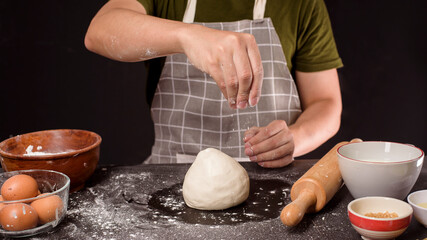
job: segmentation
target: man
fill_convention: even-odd
[[[85,39],[85,45],[89,50],[115,60],[129,62],[143,61],[166,56],[159,65],[150,65],[150,72],[160,65],[163,71],[153,78],[149,77],[147,86],[154,85],[151,105],[156,137],[149,163],[185,162],[204,148],[214,147],[238,159],[246,157],[264,167],[272,168],[285,166],[292,162],[294,156],[299,156],[314,150],[339,130],[342,105],[337,70],[342,64],[337,52],[325,5],[322,0],[250,1],[212,1],[178,0],[174,1],[126,0],[110,0],[100,10],[92,20]]]

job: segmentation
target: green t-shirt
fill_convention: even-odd
[[[264,17],[270,17],[280,39],[285,56],[288,63],[287,66],[292,74],[296,70],[303,72],[313,72],[342,67],[343,65],[337,50],[332,31],[328,13],[323,0],[268,0],[265,9]],[[253,18],[253,12],[254,0],[230,0],[226,1],[216,0],[199,0],[196,7],[195,22],[229,22]],[[182,21],[185,10],[187,4],[187,0],[138,0],[145,8],[148,14],[155,16],[172,20]],[[164,60],[165,59],[157,59],[148,61],[149,79],[147,89],[147,97],[150,103],[153,96]]]

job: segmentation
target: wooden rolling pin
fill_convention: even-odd
[[[301,177],[293,184],[291,191],[291,198],[292,202],[286,206],[282,210],[280,218],[283,223],[288,226],[296,226],[301,220],[306,212],[316,212],[320,211],[339,189],[342,185],[342,179],[338,164],[337,148],[349,142],[341,142],[336,145],[324,156]],[[358,139],[354,139],[350,142],[361,142],[362,140]]]

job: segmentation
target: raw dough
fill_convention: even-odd
[[[203,210],[220,210],[229,208],[238,205],[246,200],[249,195],[249,178],[246,171],[236,160],[224,153],[214,148],[208,148],[200,152],[186,174],[183,185],[183,195],[185,203],[192,208]]]

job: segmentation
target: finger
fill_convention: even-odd
[[[247,51],[245,47],[241,47],[237,52],[236,50],[234,57],[234,61],[238,79],[239,84],[237,98],[237,108],[242,109],[246,108],[248,105],[249,97],[253,78],[252,73],[251,65],[249,60]]]
[[[233,57],[232,55],[224,54],[221,60],[221,65],[220,65],[222,69],[224,82],[225,84],[229,104],[231,108],[236,109],[237,107],[236,102],[237,104],[237,95],[239,83],[237,74],[234,62],[233,61]]]
[[[287,141],[287,142],[275,148],[269,149],[265,151],[255,154],[249,158],[250,160],[255,162],[270,161],[279,159],[287,155],[293,155],[294,147],[293,141]]]
[[[250,140],[250,138],[251,138],[258,133],[260,128],[255,126],[253,127],[252,127],[246,131],[245,130],[244,136],[244,140],[243,138],[244,142],[246,142]]]
[[[269,160],[273,160],[278,158],[282,156],[288,152],[284,151],[291,148],[292,152],[294,148],[292,139],[292,135],[281,130],[278,134],[257,144],[245,149],[245,153],[250,157],[250,160],[262,161]]]
[[[254,106],[258,103],[261,96],[261,92],[263,80],[263,74],[264,76],[262,61],[258,46],[257,45],[255,39],[252,34],[248,42],[247,49],[248,54],[253,76],[251,88],[249,96],[249,102],[250,106]]]
[[[262,167],[267,168],[278,168],[286,166],[290,164],[294,161],[294,158],[290,155],[288,155],[280,159],[272,161],[268,161],[258,162],[257,164]]]
[[[219,65],[220,64],[216,62],[216,63],[210,65],[209,69],[209,73],[212,78],[214,79],[221,91],[224,96],[225,99],[228,99],[228,96],[226,86],[224,79],[224,76],[223,71]]]
[[[249,148],[269,138],[270,138],[279,132],[283,129],[287,129],[287,125],[285,121],[281,120],[275,120],[265,127],[261,128],[258,133],[245,143],[245,148]]]

